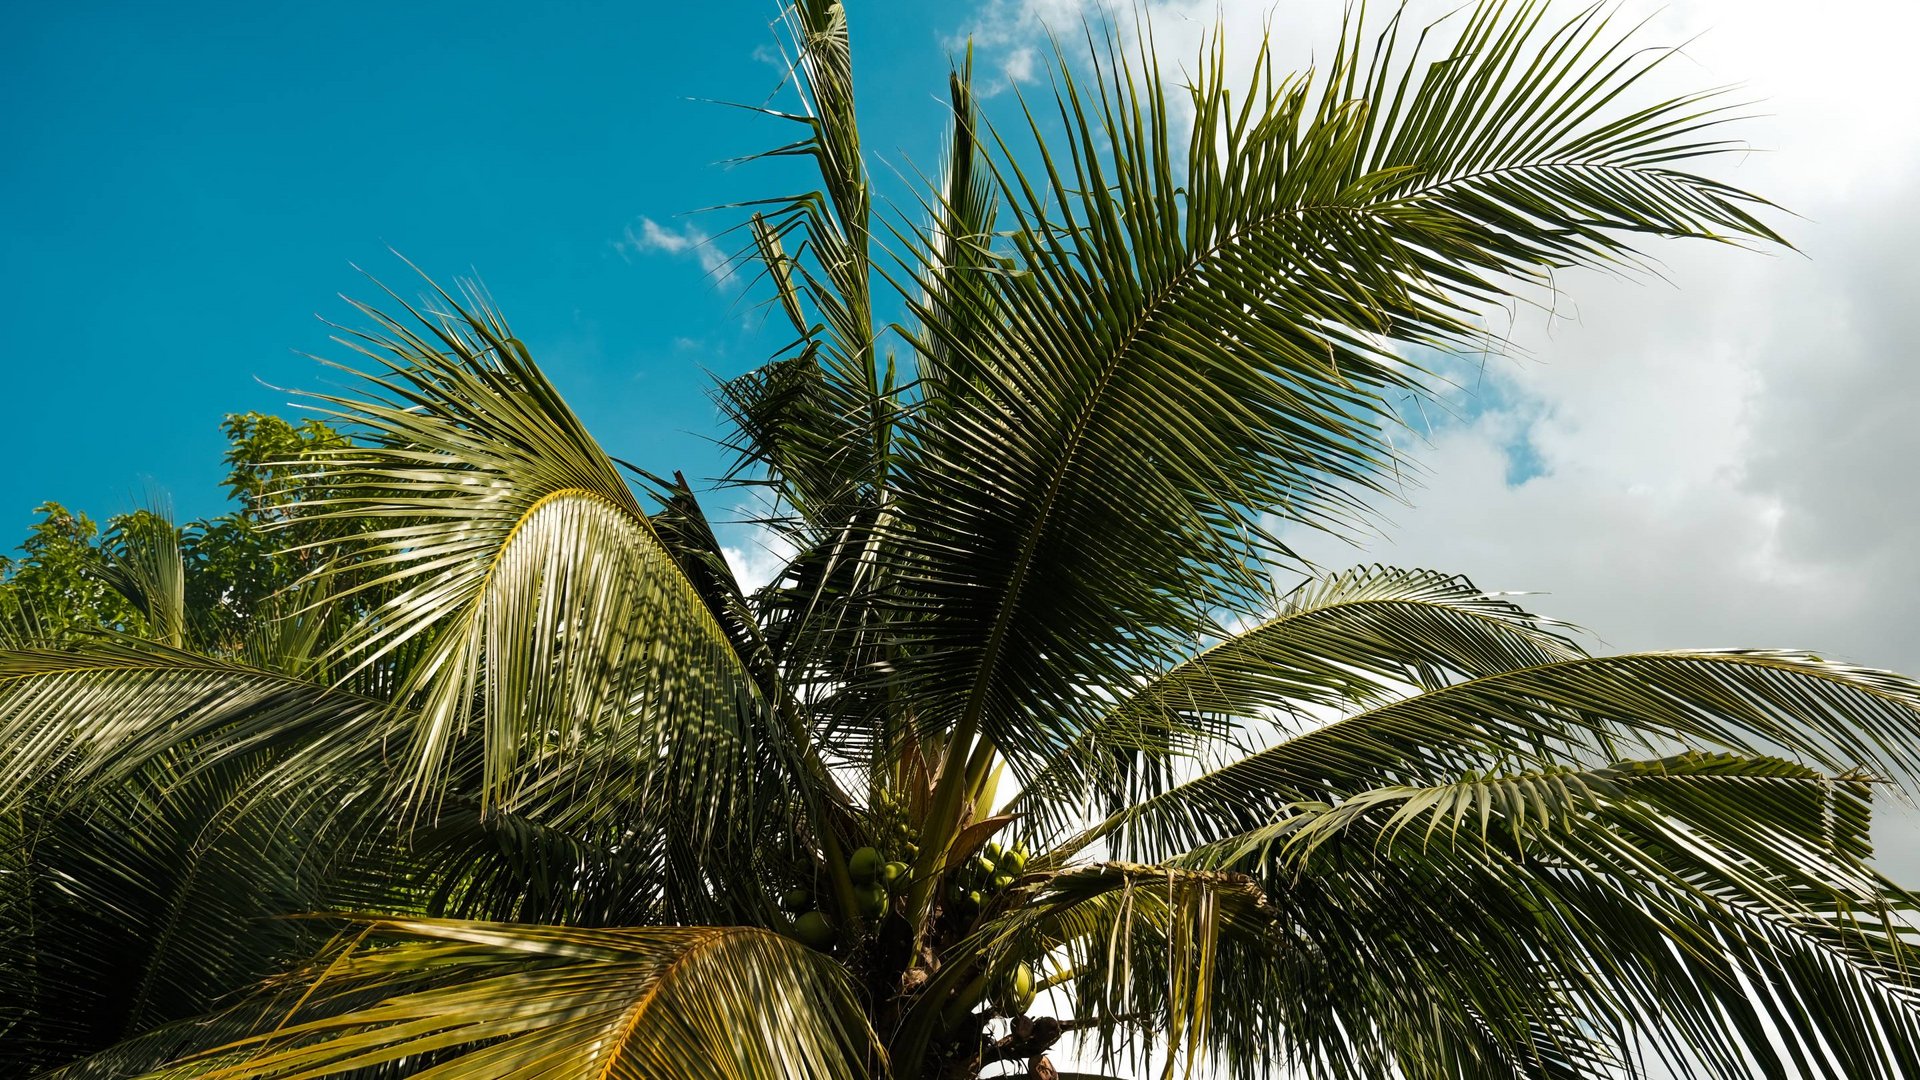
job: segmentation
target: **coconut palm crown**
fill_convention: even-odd
[[[1652,236],[1776,244],[1762,200],[1689,170],[1731,149],[1717,95],[1633,103],[1666,54],[1627,45],[1597,8],[1551,22],[1540,4],[1489,2],[1459,16],[1446,49],[1354,25],[1318,73],[1283,75],[1264,52],[1235,86],[1219,39],[1172,84],[1150,48],[1098,33],[999,129],[978,113],[966,64],[953,74],[946,166],[909,213],[878,215],[854,119],[850,38],[839,2],[800,0],[786,14],[799,101],[785,155],[817,166],[818,189],[749,206],[740,237],[792,345],[718,394],[783,566],[769,585],[742,589],[689,482],[625,466],[593,440],[492,306],[475,292],[363,308],[358,389],[316,399],[351,440],[284,464],[302,493],[281,524],[315,570],[238,644],[195,639],[174,533],[135,529],[117,540],[111,579],[143,615],[136,628],[56,644],[14,632],[0,660],[0,1055],[12,1075],[244,1078],[1045,1077],[1068,1051],[1116,1076],[1198,1066],[1214,1075],[1363,1077],[1920,1076],[1920,999],[1910,898],[1869,863],[1872,799],[1920,775],[1920,683],[1794,651],[1687,651],[1599,656],[1508,598],[1443,573],[1375,567],[1311,574],[1285,540],[1302,528],[1352,534],[1395,480],[1395,402],[1433,385],[1414,357],[1477,347],[1481,313],[1567,267],[1633,267]]]

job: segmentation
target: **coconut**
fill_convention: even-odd
[[[1029,964],[1022,962],[1016,966],[1012,978],[1012,994],[1016,1007],[1012,1012],[1023,1013],[1030,1007],[1034,999],[1036,986],[1033,970]]]
[[[810,911],[800,916],[795,922],[793,927],[795,935],[802,943],[816,950],[827,951],[832,947],[836,936],[831,923],[825,914],[819,911]]]
[[[855,881],[862,883],[872,882],[878,875],[885,861],[881,853],[871,846],[860,848],[853,853],[848,864],[848,872]]]
[[[1003,970],[992,983],[991,996],[995,1008],[1005,1015],[1013,1016],[1021,1014],[1032,1005],[1035,988],[1033,972],[1029,964],[1022,962],[1009,969]]]

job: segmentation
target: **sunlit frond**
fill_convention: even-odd
[[[0,773],[0,807],[9,808],[45,783],[76,792],[125,780],[172,751],[192,746],[201,765],[253,755],[287,753],[279,783],[299,783],[338,767],[345,778],[341,794],[382,782],[363,767],[379,758],[381,745],[401,730],[390,703],[278,673],[151,645],[129,642],[95,644],[83,652],[0,651],[0,742],[9,748],[8,768]]]
[[[753,929],[688,927],[635,930],[582,930],[437,920],[383,920],[366,925],[345,951],[311,974],[314,983],[278,1029],[213,1051],[205,1058],[154,1075],[224,1080],[336,1076],[395,1062],[438,1061],[419,1076],[572,1080],[579,1076],[761,1080],[865,1077],[884,1070],[884,1057],[843,973],[825,958],[779,936]],[[326,1015],[335,997],[379,1000],[339,1015]]]
[[[154,639],[177,648],[184,644],[187,623],[185,569],[182,559],[179,531],[163,513],[149,510],[137,512],[119,520],[106,539],[105,578],[141,613]]]
[[[398,698],[416,706],[409,765],[415,806],[432,806],[469,739],[481,748],[480,804],[592,816],[615,804],[646,805],[700,832],[710,831],[746,798],[741,766],[769,733],[768,710],[722,625],[655,533],[636,496],[495,313],[476,299],[465,307],[442,292],[412,326],[363,306],[380,328],[352,341],[378,367],[364,374],[367,397],[322,396],[334,415],[364,433],[369,444],[315,456],[332,494],[299,507],[309,517],[378,520],[380,527],[352,535],[329,574],[343,577],[340,596],[379,589],[380,607],[340,648],[360,668],[389,662],[396,649],[418,642]],[[602,797],[584,801],[578,793],[598,784]]]

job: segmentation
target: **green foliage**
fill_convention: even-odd
[[[324,491],[314,456],[350,446],[346,437],[328,425],[312,418],[297,424],[259,412],[227,415],[222,427],[229,440],[227,490],[240,508],[234,512],[187,525],[182,532],[181,548],[190,568],[188,606],[197,615],[201,640],[231,648],[244,641],[267,601],[322,565],[327,557],[327,531],[295,518],[292,508]]]
[[[1016,135],[995,129],[955,71],[950,159],[919,220],[877,220],[854,122],[851,37],[838,2],[802,0],[787,11],[801,104],[785,154],[817,165],[820,189],[754,204],[750,248],[796,341],[769,365],[720,389],[743,482],[762,486],[790,564],[749,596],[687,482],[619,468],[477,291],[361,307],[361,382],[316,404],[355,434],[254,415],[230,418],[233,514],[178,529],[149,511],[94,525],[51,505],[0,589],[18,633],[0,653],[0,1070],[65,1077],[970,1077],[1041,1057],[1072,1032],[1114,1071],[1208,1059],[1228,1076],[1638,1078],[1652,1055],[1685,1075],[1891,1079],[1920,1073],[1916,902],[1871,865],[1871,808],[1883,785],[1920,782],[1920,682],[1795,652],[1749,650],[1590,656],[1564,628],[1457,576],[1374,566],[1273,589],[1292,564],[1275,522],[1348,531],[1394,467],[1391,399],[1426,385],[1404,346],[1467,345],[1477,312],[1565,265],[1634,266],[1653,237],[1771,243],[1762,201],[1690,170],[1726,149],[1710,97],[1629,104],[1663,54],[1625,47],[1596,7],[1556,26],[1536,3],[1477,5],[1444,57],[1353,25],[1320,73],[1231,82],[1219,41],[1173,86],[1155,55],[1094,36],[1089,66],[1063,59]],[[876,303],[904,310],[909,326],[878,327]]]
[[[140,625],[134,606],[104,578],[105,557],[99,528],[88,516],[71,512],[57,502],[46,502],[35,508],[41,519],[32,525],[19,557],[0,556],[0,616],[9,633],[17,636],[65,638],[80,630],[104,628],[137,632]]]
[[[190,641],[200,648],[225,655],[236,654],[275,599],[326,562],[334,532],[294,516],[291,509],[324,493],[316,455],[349,447],[349,439],[317,419],[294,423],[258,412],[228,415],[221,425],[229,440],[227,490],[238,506],[233,512],[175,527],[163,512],[143,509],[112,517],[103,531],[89,518],[50,501],[35,509],[42,519],[34,524],[18,558],[0,557],[0,625],[27,640],[67,640],[99,630],[148,636],[177,645]]]

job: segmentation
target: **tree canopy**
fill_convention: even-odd
[[[1640,100],[1667,51],[1637,49],[1596,7],[1556,22],[1539,2],[1477,4],[1443,43],[1354,19],[1323,69],[1281,73],[1265,51],[1237,83],[1220,37],[1174,83],[1150,43],[1094,30],[1000,126],[982,112],[965,62],[951,76],[947,163],[908,213],[877,211],[854,114],[851,31],[836,0],[802,0],[786,9],[794,138],[769,153],[809,163],[818,186],[742,208],[746,261],[794,339],[768,364],[717,388],[738,469],[787,559],[770,583],[742,586],[695,489],[679,474],[636,469],[602,449],[494,306],[472,288],[359,305],[356,385],[311,399],[322,421],[232,420],[235,514],[177,529],[150,512],[93,524],[52,507],[1,587],[18,618],[0,652],[0,1062],[28,1076],[249,1078],[902,1077],[1048,1076],[1069,1035],[1107,1076],[1199,1063],[1228,1076],[1634,1078],[1658,1061],[1689,1076],[1883,1078],[1920,1074],[1914,899],[1870,861],[1873,800],[1920,777],[1920,682],[1797,651],[1715,649],[1595,656],[1566,628],[1454,574],[1376,566],[1323,574],[1294,556],[1289,528],[1355,529],[1397,468],[1395,395],[1427,392],[1422,350],[1474,348],[1483,311],[1570,266],[1634,267],[1655,240],[1777,245],[1766,202],[1709,176],[1731,114],[1715,94]]]

